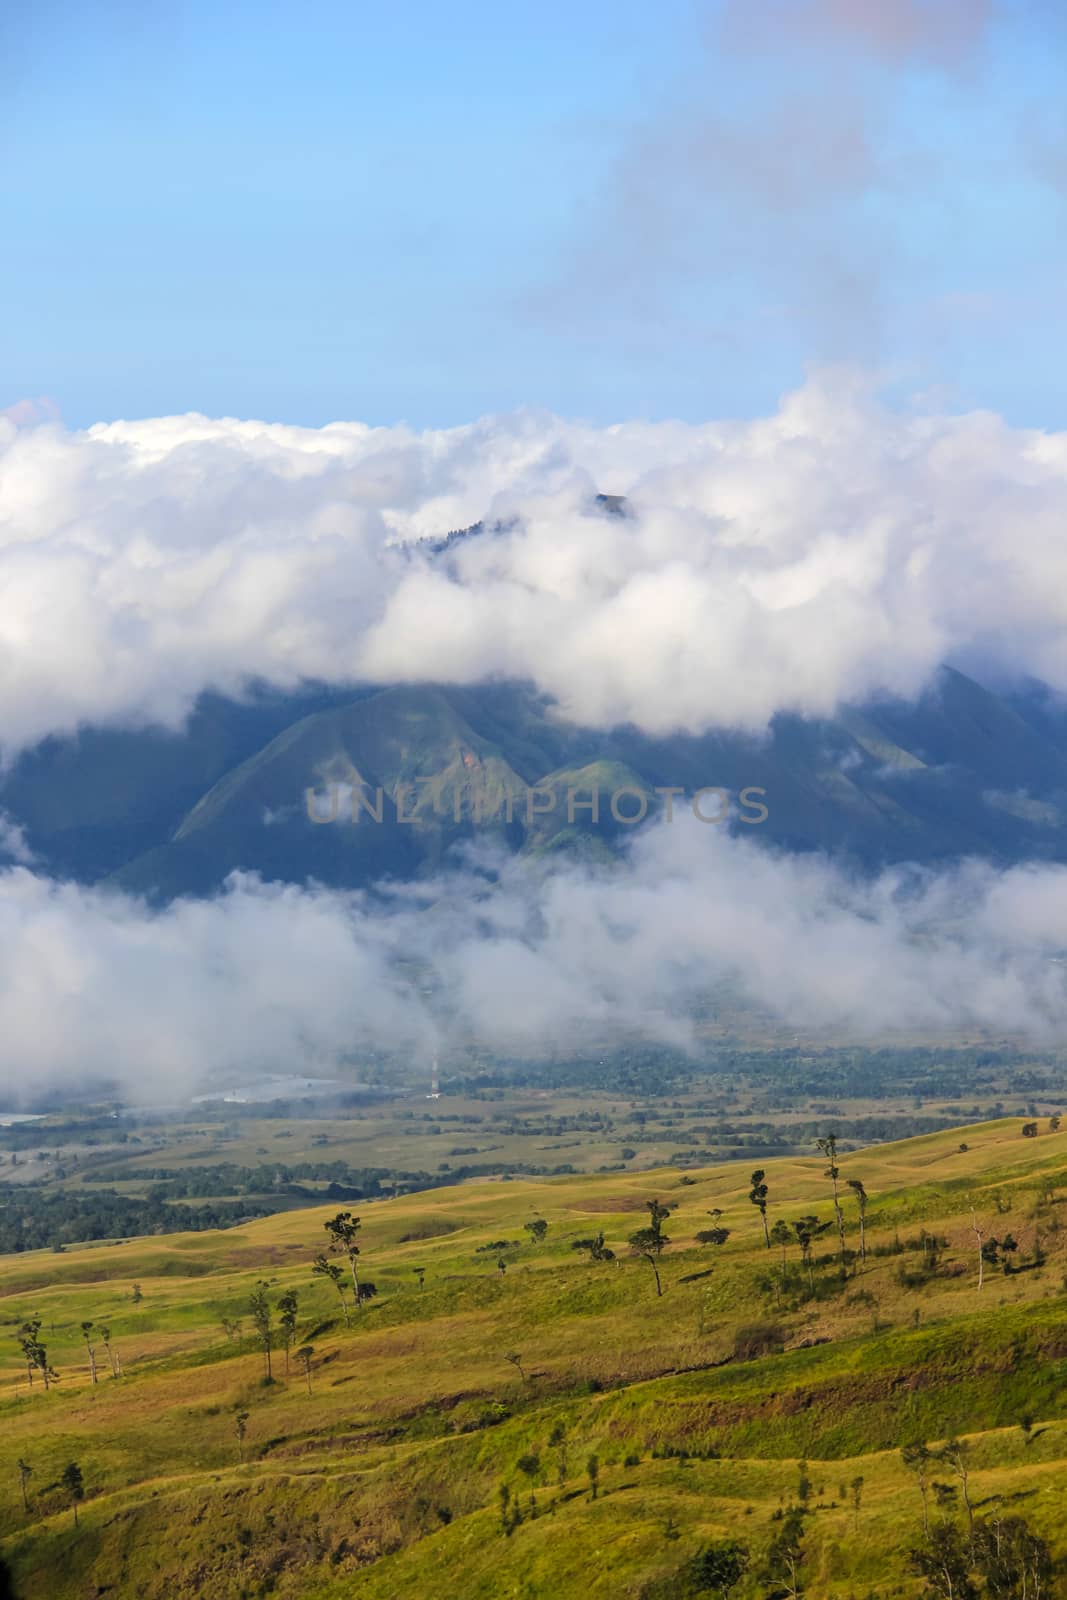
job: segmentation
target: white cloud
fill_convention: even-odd
[[[939,875],[897,870],[862,884],[817,857],[784,858],[682,816],[635,839],[629,859],[619,869],[538,871],[519,861],[494,861],[491,877],[477,863],[434,881],[369,895],[275,886],[236,876],[217,900],[178,902],[160,911],[109,892],[56,884],[17,867],[0,877],[0,1030],[13,1071],[11,1091],[114,1077],[137,1099],[163,1099],[248,1071],[316,1071],[385,1048],[414,1064],[473,1039],[493,1050],[522,1053],[588,1047],[635,1035],[684,1045],[695,1037],[693,1018],[725,984],[737,1002],[770,1009],[796,1029],[878,1038],[982,1028],[1048,1042],[1063,1036],[1067,1006],[1067,867],[1024,868],[1002,874],[977,863]]]
[[[0,735],[7,751],[87,722],[179,721],[202,688],[237,689],[247,678],[477,681],[491,675],[529,676],[574,718],[602,724],[628,719],[650,730],[762,724],[782,706],[818,714],[883,687],[910,694],[942,659],[966,651],[1067,687],[1067,436],[1012,428],[993,415],[903,415],[886,409],[856,376],[832,372],[815,377],[768,418],[701,425],[625,423],[603,429],[525,413],[429,434],[340,423],[318,431],[192,416],[99,426],[73,435],[50,423],[20,428],[0,420]],[[407,554],[399,545],[488,515],[518,517],[513,530],[456,546],[447,562]],[[625,520],[588,514],[593,490],[629,493],[637,515]]]

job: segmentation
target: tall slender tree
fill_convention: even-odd
[[[268,1297],[268,1285],[261,1279],[249,1299],[249,1308],[263,1352],[265,1368],[265,1378],[268,1383],[272,1382],[272,1342],[271,1309]]]
[[[984,1282],[984,1267],[985,1261],[984,1232],[978,1222],[975,1210],[972,1204],[971,1210],[972,1220],[972,1230],[976,1238],[978,1249],[978,1291],[982,1290]]]
[[[862,1181],[854,1178],[846,1179],[848,1185],[857,1196],[859,1211],[859,1224],[860,1254],[862,1263],[866,1261],[865,1242],[865,1219],[868,1196]]]
[[[350,1326],[350,1320],[343,1271],[336,1263],[329,1261],[325,1255],[319,1255],[311,1266],[313,1274],[320,1276],[331,1282],[339,1296],[345,1320],[346,1327]]]
[[[836,1134],[831,1131],[823,1138],[816,1140],[817,1147],[827,1159],[829,1164],[826,1173],[832,1184],[834,1213],[839,1240],[839,1249],[842,1272],[845,1272],[845,1258],[846,1248],[844,1215],[840,1202],[839,1187],[840,1171],[837,1161],[837,1143]]]
[[[314,1346],[307,1345],[300,1348],[297,1352],[297,1356],[303,1365],[306,1380],[308,1396],[312,1394],[311,1377],[311,1363],[314,1352]]]
[[[298,1311],[298,1296],[295,1290],[290,1289],[281,1296],[278,1302],[279,1321],[285,1360],[285,1377],[289,1377],[290,1350],[295,1339]]]
[[[768,1186],[765,1180],[766,1175],[764,1169],[755,1169],[750,1175],[750,1185],[749,1200],[759,1211],[764,1233],[766,1246],[769,1250],[771,1243],[767,1220]]]
[[[29,1509],[28,1486],[29,1480],[33,1473],[33,1469],[21,1456],[17,1462],[17,1468],[24,1510],[28,1515]]]
[[[662,1296],[663,1290],[658,1264],[661,1253],[671,1241],[662,1233],[662,1223],[669,1215],[669,1209],[656,1200],[645,1202],[651,1219],[649,1225],[634,1232],[628,1240],[632,1253],[649,1262],[654,1274],[657,1296]]]
[[[98,1331],[107,1355],[112,1375],[115,1379],[121,1375],[121,1365],[117,1353],[113,1347],[111,1336],[111,1330],[109,1325],[100,1325]]]
[[[929,1470],[934,1457],[925,1442],[917,1442],[902,1447],[901,1455],[904,1465],[915,1474],[917,1485],[921,1496],[924,1534],[928,1536],[930,1529],[928,1507],[929,1481]]]
[[[356,1240],[361,1228],[361,1219],[347,1211],[342,1211],[323,1225],[330,1238],[330,1252],[344,1254],[348,1259],[352,1278],[354,1297],[357,1310],[360,1308],[361,1296],[356,1262],[361,1252]]]
[[[91,1321],[84,1321],[80,1324],[82,1336],[87,1350],[89,1363],[90,1377],[91,1384],[95,1386],[98,1381],[94,1346],[92,1342],[93,1325]]]

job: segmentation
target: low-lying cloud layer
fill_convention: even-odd
[[[234,690],[256,675],[287,686],[303,679],[477,681],[493,675],[531,678],[573,718],[601,726],[625,720],[652,731],[762,724],[783,706],[816,714],[879,689],[913,693],[939,662],[963,651],[1067,687],[1067,436],[1011,428],[994,415],[904,415],[887,410],[855,376],[828,372],[786,398],[775,415],[749,422],[626,424],[601,429],[525,413],[428,434],[340,423],[318,431],[194,416],[97,426],[83,433],[0,420],[0,735],[5,753],[87,722],[179,722],[204,687]],[[457,546],[446,564],[409,544],[483,518],[517,519],[507,531]],[[595,490],[629,495],[633,517],[598,517],[589,506]]]
[[[52,882],[15,868],[0,880],[0,1024],[16,1093],[98,1077],[117,1079],[135,1098],[167,1100],[209,1083],[216,1088],[257,1071],[324,1070],[384,1048],[419,1064],[474,1037],[491,1049],[522,1054],[608,1043],[626,1033],[685,1046],[696,1038],[690,1018],[723,983],[739,1002],[767,1007],[797,1030],[832,1028],[871,1038],[982,1026],[1048,1041],[1067,1026],[1067,868],[1044,867],[998,873],[977,864],[940,876],[896,871],[861,886],[819,858],[785,858],[689,821],[639,836],[621,872],[562,868],[541,875],[514,861],[494,863],[502,876],[491,884],[481,863],[378,902],[362,895],[267,885],[236,877],[214,902],[179,902],[156,912],[121,896]]]

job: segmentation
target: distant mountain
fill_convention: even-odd
[[[947,667],[915,703],[883,699],[822,720],[779,715],[764,737],[722,732],[653,738],[627,726],[603,732],[564,724],[531,688],[517,684],[339,689],[317,687],[292,695],[263,690],[242,703],[205,695],[184,732],[89,730],[70,740],[50,740],[20,758],[0,788],[0,810],[21,826],[45,870],[161,897],[211,893],[235,867],[285,881],[357,887],[387,876],[415,879],[442,866],[461,841],[489,837],[513,852],[604,860],[632,830],[620,817],[663,810],[665,788],[681,789],[672,804],[686,806],[697,789],[728,790],[733,831],[791,850],[824,850],[865,868],[903,861],[933,863],[976,854],[1001,862],[1067,859],[1067,706],[1040,683],[997,692]],[[700,805],[713,816],[721,801],[707,794]],[[595,789],[600,811],[594,820],[588,803]]]

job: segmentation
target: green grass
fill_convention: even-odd
[[[926,1228],[948,1238],[947,1275],[909,1289],[896,1276],[916,1255],[870,1255],[841,1293],[776,1310],[757,1280],[780,1256],[766,1251],[744,1164],[665,1172],[477,1183],[364,1205],[361,1267],[379,1294],[346,1331],[333,1290],[309,1275],[331,1208],[282,1213],[229,1231],[89,1245],[0,1259],[0,1533],[23,1600],[112,1595],[449,1596],[636,1596],[645,1579],[672,1570],[708,1537],[740,1536],[761,1552],[807,1458],[817,1504],[808,1521],[809,1593],[829,1597],[918,1595],[900,1552],[919,1529],[919,1499],[895,1447],[956,1432],[970,1436],[977,1499],[1018,1508],[1067,1555],[1055,1506],[1067,1450],[1067,1239],[1057,1202],[1037,1210],[1039,1177],[1067,1183],[1067,1132],[1024,1141],[1016,1119],[849,1153],[841,1168],[867,1185],[869,1246]],[[300,1293],[299,1340],[316,1346],[311,1397],[300,1373],[264,1388],[246,1302],[258,1279]],[[824,1161],[804,1158],[766,1162],[771,1218],[832,1214]],[[970,1204],[989,1235],[1011,1230],[1027,1251],[1041,1230],[1046,1264],[1009,1277],[990,1267],[979,1295]],[[625,1242],[653,1195],[673,1205],[659,1299],[647,1264],[627,1257]],[[26,1317],[39,1315],[59,1386],[29,1391],[14,1335]],[[125,1375],[89,1386],[80,1322],[109,1323]],[[738,1326],[770,1318],[784,1327],[786,1353],[731,1361]],[[82,1464],[88,1493],[77,1534],[57,1479],[69,1459]],[[569,1246],[602,1227],[619,1260],[592,1264]],[[525,1519],[505,1535],[497,1499],[502,1481],[519,1493]],[[717,1251],[692,1242],[716,1207],[731,1236]],[[548,1438],[559,1421],[568,1431],[565,1479]],[[23,1513],[15,1463],[32,1464],[30,1514]],[[859,1474],[865,1481],[858,1521],[840,1489]],[[544,1245],[530,1244],[521,1225],[539,1215],[551,1225]],[[600,1495],[590,1499],[584,1464],[594,1450],[601,1461]],[[244,1462],[238,1462],[234,1416],[249,1412]],[[519,1240],[499,1274],[493,1240]],[[243,1317],[242,1338],[228,1341],[222,1317]],[[857,1238],[852,1194],[844,1200],[851,1244]],[[525,1378],[504,1357],[521,1354]],[[516,1463],[537,1455],[533,1476]]]

